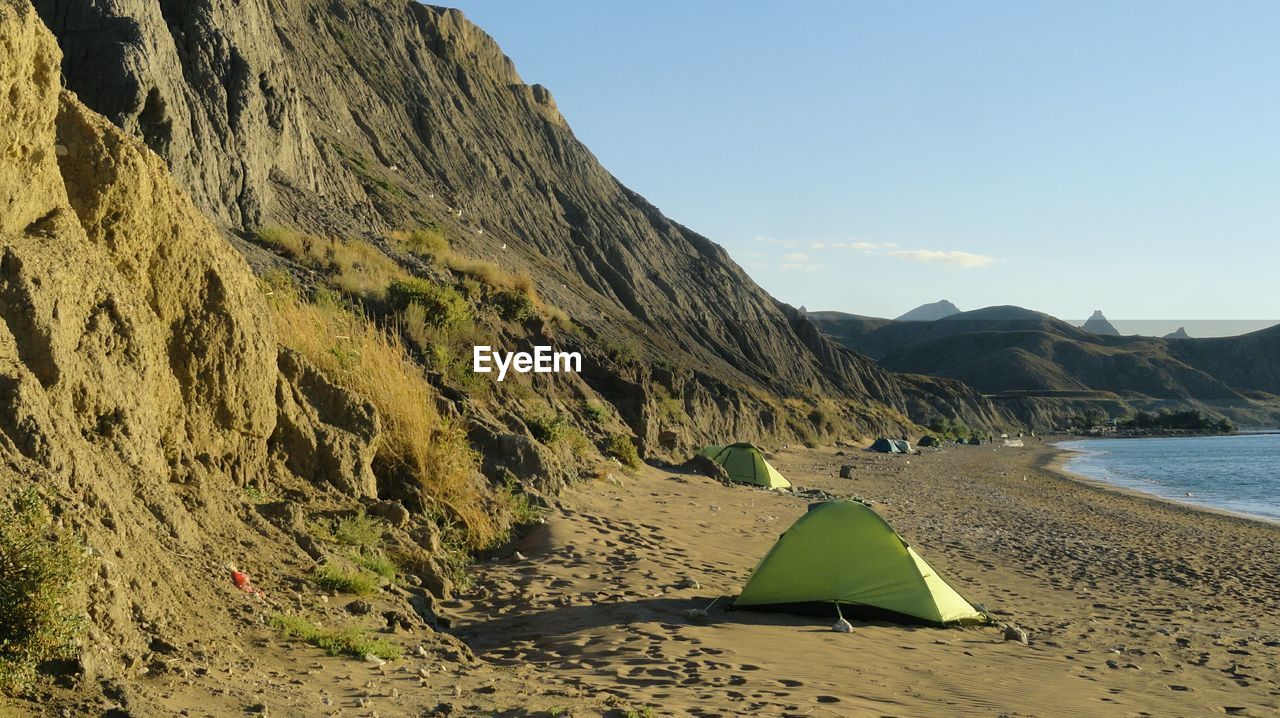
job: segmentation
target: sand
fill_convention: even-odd
[[[712,609],[707,625],[691,622],[683,613],[735,595],[772,542],[805,510],[807,499],[652,469],[577,486],[562,498],[560,510],[519,546],[522,555],[479,568],[477,589],[455,604],[462,636],[484,660],[501,665],[538,667],[595,695],[612,695],[623,709],[678,715],[893,715],[898,716],[1277,715],[1280,709],[1280,527],[1193,509],[1066,478],[1050,466],[1056,450],[1040,445],[1024,448],[950,447],[913,456],[881,456],[850,448],[783,451],[772,462],[796,484],[866,498],[965,596],[1031,631],[1031,645],[1004,641],[997,628],[936,629],[854,621],[853,634],[833,633],[823,618]],[[842,464],[855,465],[854,480],[836,478]]]
[[[1058,451],[1040,443],[1023,448],[949,447],[911,456],[884,456],[849,447],[781,451],[772,462],[798,486],[867,498],[964,596],[1030,631],[1030,645],[1004,640],[998,628],[941,629],[854,621],[852,634],[831,632],[829,618],[723,610],[779,534],[804,512],[809,499],[648,467],[574,485],[559,499],[544,524],[496,559],[473,568],[474,585],[437,608],[473,652],[428,628],[386,635],[410,650],[405,658],[381,666],[320,651],[280,637],[262,622],[280,607],[228,591],[228,605],[207,608],[228,614],[227,631],[170,668],[101,687],[132,715],[225,716],[265,710],[272,716],[736,716],[1121,716],[1280,715],[1280,526],[1187,507],[1066,477],[1054,467]],[[369,598],[374,612],[356,616],[345,610],[353,597],[324,597],[304,587],[262,577],[277,602],[286,594],[325,625],[375,631],[396,588]],[[52,715],[104,712],[103,699],[47,705]],[[33,705],[0,701],[0,715],[29,714]],[[704,624],[686,617],[720,599]],[[855,466],[853,480],[837,478],[844,464]]]

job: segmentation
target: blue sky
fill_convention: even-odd
[[[888,317],[944,297],[967,309],[996,304],[1018,304],[1075,320],[1101,308],[1112,319],[1175,320],[1280,319],[1280,82],[1279,3],[1079,2],[729,2],[724,0],[631,4],[582,0],[468,0],[454,4],[497,39],[527,82],[547,85],[572,128],[611,172],[674,218],[722,244],[767,291],[795,305]]]

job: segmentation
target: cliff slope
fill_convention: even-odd
[[[847,404],[848,421],[867,429],[920,407],[956,407],[977,424],[1001,421],[1000,413],[977,394],[953,383],[899,380],[864,359],[824,339],[801,314],[764,293],[716,244],[669,219],[610,175],[574,136],[545,87],[525,84],[494,41],[457,12],[404,0],[306,0],[284,6],[263,0],[121,1],[105,4],[36,0],[36,6],[64,48],[63,72],[82,100],[162,155],[201,208],[226,229],[244,234],[261,225],[279,224],[328,235],[377,237],[385,229],[432,225],[443,227],[458,251],[528,273],[548,300],[563,308],[584,331],[586,346],[626,345],[647,362],[665,361],[687,371],[677,394],[694,433],[720,413],[740,439],[789,434],[784,422],[758,419],[769,408],[750,398],[747,387],[775,397],[827,397]],[[621,406],[622,415],[647,447],[656,445],[648,395],[635,410]],[[594,384],[604,395],[613,393],[609,369]],[[255,248],[245,248],[254,262],[265,261]]]

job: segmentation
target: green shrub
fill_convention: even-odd
[[[603,448],[604,453],[617,459],[626,466],[630,468],[638,468],[641,462],[635,445],[631,438],[624,434],[612,434]]]
[[[270,624],[278,630],[286,639],[297,639],[324,650],[331,656],[346,655],[356,657],[372,655],[385,660],[392,660],[401,657],[402,653],[400,647],[386,641],[372,638],[358,631],[351,629],[341,631],[324,629],[307,619],[295,616],[277,615],[270,618]]]
[[[499,314],[504,320],[522,323],[537,316],[537,308],[533,299],[529,293],[516,288],[503,288],[494,292],[489,301],[497,309]]]
[[[595,402],[587,402],[583,408],[585,415],[597,423],[604,423],[609,417],[611,412],[608,406]]]
[[[564,434],[569,425],[565,417],[559,413],[547,412],[523,417],[524,422],[534,437],[538,441],[549,444],[559,440]]]
[[[376,577],[369,573],[362,571],[347,571],[327,563],[317,568],[312,574],[311,579],[318,587],[329,591],[359,595],[371,594],[377,587]]]
[[[67,655],[81,626],[81,619],[66,605],[79,584],[84,562],[81,546],[71,532],[51,530],[46,509],[33,490],[20,496],[13,506],[0,506],[0,691],[18,690],[29,684],[39,663]]]
[[[509,481],[502,487],[504,497],[511,514],[513,524],[518,526],[535,524],[541,521],[543,513],[541,508],[536,505],[528,494],[514,481]]]
[[[393,281],[388,287],[388,294],[391,302],[397,309],[404,310],[412,304],[419,304],[424,309],[427,323],[438,328],[458,327],[470,322],[472,318],[471,306],[463,296],[452,287],[419,278],[410,278]]]

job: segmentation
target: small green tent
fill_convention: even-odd
[[[935,447],[941,444],[940,440],[935,435],[925,435],[917,442],[917,446],[922,447]]]
[[[807,604],[838,604],[869,609],[936,624],[980,622],[985,617],[939,576],[876,512],[858,501],[837,500],[815,504],[783,534],[753,572],[734,607],[801,607]]]
[[[870,447],[871,450],[883,453],[901,453],[901,451],[893,441],[883,437],[877,439]]]
[[[766,461],[759,449],[749,443],[736,443],[725,446],[707,446],[698,453],[711,459],[723,467],[732,481],[761,486],[773,489],[791,488],[791,483]]]

